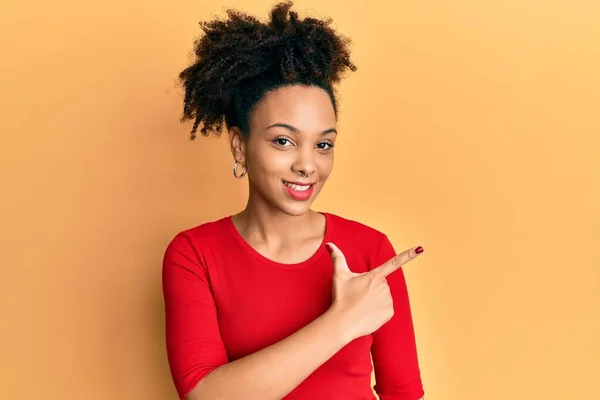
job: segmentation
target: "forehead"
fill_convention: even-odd
[[[289,124],[303,131],[312,132],[318,132],[335,127],[336,119],[331,99],[326,91],[318,87],[296,85],[292,86],[279,88],[266,94],[257,105],[250,122],[253,129],[262,130],[274,123],[280,122]]]

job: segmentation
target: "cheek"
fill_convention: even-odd
[[[250,166],[257,176],[266,178],[271,175],[280,175],[289,169],[290,160],[284,154],[273,151],[268,151],[271,149],[263,149],[263,151],[252,154],[252,161]]]
[[[327,178],[330,174],[333,168],[334,161],[333,159],[333,155],[329,155],[324,157],[320,160],[318,164],[319,176],[323,179]]]
[[[260,160],[262,170],[270,174],[279,176],[283,175],[287,175],[290,168],[291,161],[289,157],[282,153],[273,152],[273,153],[267,155]]]

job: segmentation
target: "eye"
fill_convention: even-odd
[[[326,141],[325,142],[321,142],[316,146],[320,147],[318,148],[324,150],[328,150],[334,147],[333,143]]]
[[[281,146],[286,146],[289,144],[291,144],[291,142],[288,138],[282,137],[278,137],[274,139],[273,142],[274,143]]]

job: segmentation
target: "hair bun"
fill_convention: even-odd
[[[227,10],[228,19],[224,21],[217,19],[200,23],[205,35],[195,41],[194,52],[196,57],[194,62],[178,75],[185,89],[184,110],[181,120],[195,119],[190,138],[194,139],[198,127],[202,123],[201,133],[206,136],[212,131],[219,136],[222,130],[224,117],[228,125],[237,124],[247,130],[248,111],[266,92],[280,86],[296,83],[317,85],[329,91],[335,106],[333,86],[338,83],[346,70],[356,71],[356,67],[349,59],[349,39],[338,34],[330,26],[332,19],[299,18],[297,13],[290,10],[293,4],[290,0],[275,5],[270,13],[270,21],[263,23],[254,17],[232,9]]]

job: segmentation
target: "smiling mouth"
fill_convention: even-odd
[[[313,183],[305,184],[297,184],[288,182],[284,180],[281,181],[288,187],[296,191],[303,192],[308,190],[314,185],[314,181]]]

